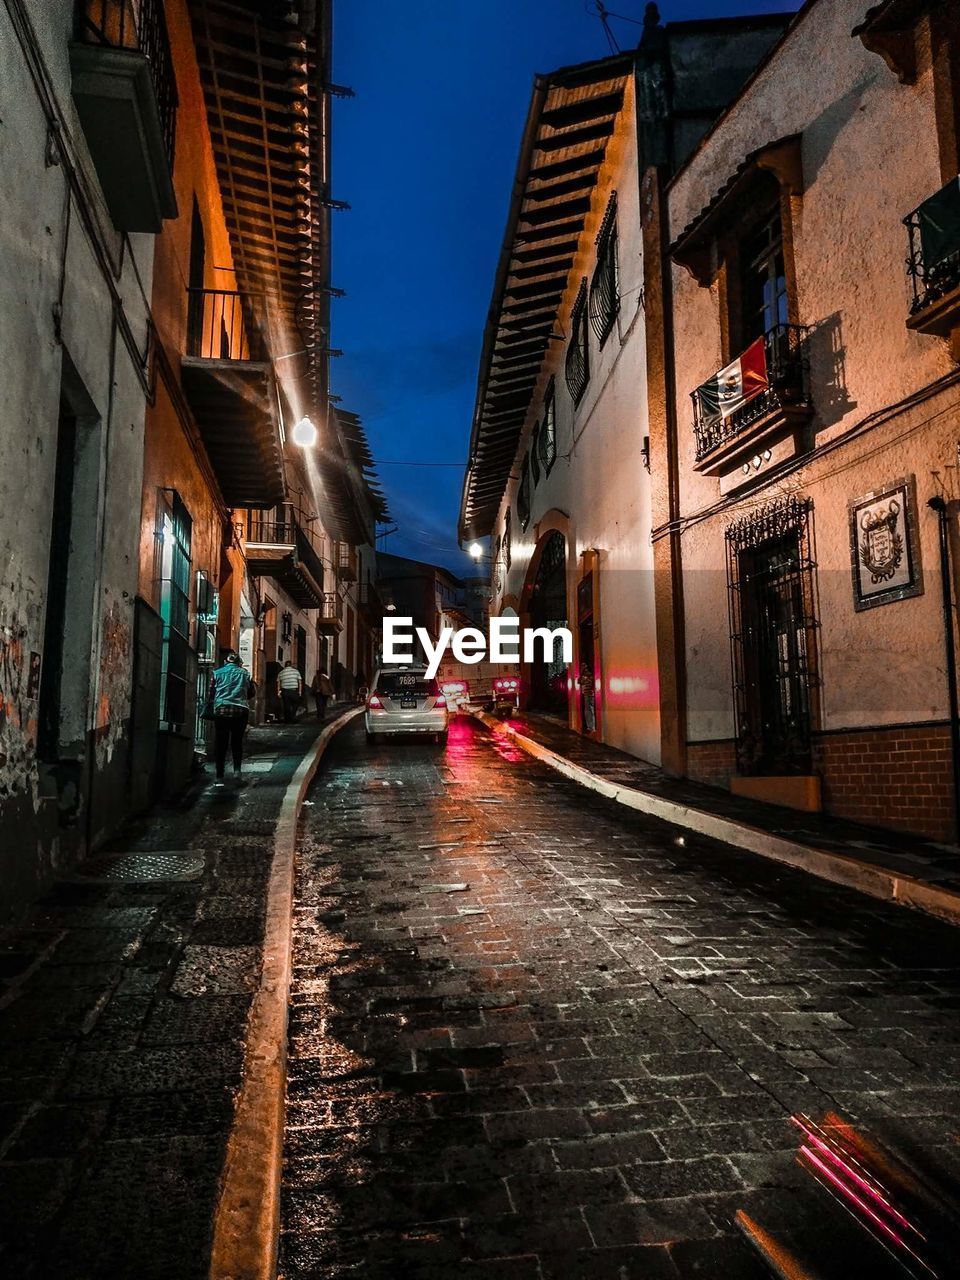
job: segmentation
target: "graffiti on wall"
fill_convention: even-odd
[[[0,717],[0,798],[24,791],[34,775],[34,755],[37,727],[37,698],[39,691],[39,657],[33,648],[39,636],[39,608],[35,599],[31,600],[19,578],[0,584]]]
[[[122,736],[129,711],[132,673],[131,668],[132,654],[130,610],[125,601],[115,600],[104,615],[101,634],[97,695],[96,737],[98,766],[110,760],[116,745]]]

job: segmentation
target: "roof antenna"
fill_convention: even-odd
[[[594,12],[599,18],[612,54],[617,54],[621,51],[611,29],[609,20],[611,16],[602,0],[591,0],[587,10]]]

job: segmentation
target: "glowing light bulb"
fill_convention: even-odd
[[[305,448],[313,446],[317,440],[317,429],[309,417],[305,416],[298,421],[293,430],[292,438],[294,443],[301,447]]]

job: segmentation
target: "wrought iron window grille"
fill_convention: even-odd
[[[727,417],[710,419],[705,416],[699,387],[691,394],[696,452],[696,461],[700,461],[716,448],[775,411],[787,408],[800,409],[810,407],[808,338],[809,326],[779,324],[770,329],[764,337],[768,386]]]
[[[173,165],[178,98],[172,56],[162,0],[78,0],[76,7],[76,37],[78,41],[141,53],[148,62],[167,156],[171,169]]]
[[[589,302],[590,321],[601,349],[616,322],[620,307],[617,220],[617,198],[614,192],[608,205],[597,241],[596,264],[590,287]]]
[[[908,235],[907,273],[911,281],[913,295],[909,314],[914,315],[937,302],[960,285],[960,180],[956,178],[903,219]],[[936,215],[925,220],[936,224],[936,233],[924,235],[925,214],[928,209]]]
[[[555,462],[557,454],[556,443],[556,411],[554,383],[551,381],[545,396],[543,418],[540,425],[538,444],[539,459],[545,475],[549,475]]]
[[[581,401],[589,381],[589,343],[587,317],[587,283],[584,277],[573,309],[571,321],[571,334],[565,361],[565,382],[575,405]]]
[[[541,464],[539,455],[541,431],[541,423],[537,423],[533,430],[529,455],[533,486],[536,486],[539,482],[541,474]]]
[[[505,514],[504,525],[502,540],[502,549],[505,572],[509,572],[511,565],[511,509],[508,507]]]
[[[812,690],[818,686],[817,644],[816,569],[811,500],[790,495],[747,514],[727,528],[725,533],[737,766],[741,774],[803,774],[811,770]]]
[[[521,477],[517,493],[517,511],[521,529],[525,531],[529,524],[531,512],[530,483],[530,472],[529,459],[525,458],[522,466]]]

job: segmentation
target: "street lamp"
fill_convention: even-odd
[[[317,443],[317,430],[310,417],[304,416],[298,421],[293,430],[292,438],[294,443],[303,448],[311,447]]]
[[[484,552],[482,545],[479,542],[475,541],[470,544],[468,549],[468,553],[474,560],[478,561],[483,558]]]

